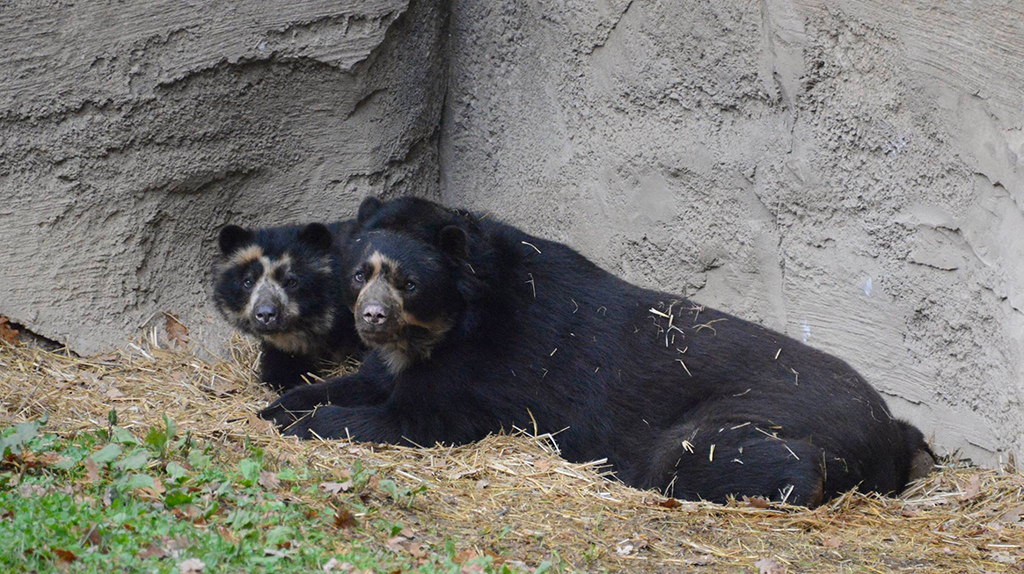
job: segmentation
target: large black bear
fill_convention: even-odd
[[[385,203],[370,198],[360,207],[357,229],[345,258],[348,279],[347,304],[354,310],[359,336],[372,349],[357,374],[292,390],[261,413],[281,426],[286,434],[390,443],[466,443],[514,427],[555,433],[564,457],[573,462],[606,458],[619,480],[639,488],[659,488],[680,498],[725,501],[729,496],[756,495],[812,506],[851,488],[892,494],[928,471],[935,462],[919,430],[891,415],[883,399],[846,363],[781,334],[675,296],[635,287],[604,271],[567,246],[528,235],[489,216],[478,217],[419,199],[404,198]]]
[[[341,303],[349,274],[343,267],[342,256],[346,243],[355,227],[355,221],[344,221],[327,226],[315,223],[304,226],[283,226],[252,230],[233,225],[224,226],[219,235],[220,254],[214,264],[214,302],[221,314],[239,330],[258,338],[261,343],[260,379],[277,390],[287,390],[305,383],[303,375],[319,370],[325,362],[338,362],[361,349],[350,308]]]

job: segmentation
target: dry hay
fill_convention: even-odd
[[[122,425],[141,433],[167,415],[198,438],[223,446],[223,452],[243,454],[246,440],[263,447],[266,458],[280,465],[306,463],[337,477],[357,460],[406,487],[429,486],[409,509],[396,505],[381,509],[386,519],[417,525],[436,540],[455,539],[458,547],[482,553],[502,550],[511,559],[534,565],[555,555],[566,562],[567,570],[641,572],[1024,572],[1024,474],[1007,469],[981,469],[950,463],[898,499],[850,493],[817,510],[774,506],[766,509],[760,501],[740,501],[728,506],[679,502],[603,479],[595,465],[571,464],[557,457],[556,436],[493,436],[471,446],[418,449],[337,441],[305,442],[283,438],[253,414],[274,396],[253,377],[254,349],[239,340],[232,347],[232,360],[207,362],[186,351],[169,349],[155,338],[113,354],[87,359],[0,341],[0,422],[9,423],[50,414],[49,429],[65,433],[105,426],[108,410],[116,408]]]

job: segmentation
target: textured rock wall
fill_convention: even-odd
[[[1024,166],[1024,8],[1020,2],[913,1],[510,0],[454,0],[450,83],[441,140],[442,189],[446,201],[495,211],[546,236],[568,242],[609,269],[637,283],[690,295],[697,300],[759,321],[847,359],[885,393],[894,409],[933,434],[938,445],[990,463],[1024,446]]]
[[[0,3],[0,313],[83,354],[120,347],[167,311],[177,313],[207,342],[223,341],[227,326],[211,317],[207,279],[217,228],[224,223],[269,224],[349,217],[363,194],[417,193],[438,195],[436,138],[444,95],[447,10],[444,2],[396,0],[257,2],[151,0],[146,2]]]

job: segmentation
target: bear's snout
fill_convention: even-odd
[[[364,306],[362,316],[364,321],[372,325],[383,325],[388,319],[388,313],[386,309],[382,304],[372,303]]]
[[[390,305],[385,301],[369,301],[359,306],[356,315],[356,329],[361,339],[371,347],[390,344],[398,337],[400,337],[401,329],[399,313],[394,305]]]
[[[271,305],[261,305],[255,309],[254,316],[257,322],[266,327],[272,327],[277,323],[279,315],[277,308]]]

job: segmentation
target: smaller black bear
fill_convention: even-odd
[[[260,379],[281,392],[303,384],[303,374],[319,371],[324,362],[339,362],[362,349],[350,310],[340,303],[349,273],[342,271],[342,252],[354,226],[353,220],[326,225],[317,223],[249,230],[235,225],[224,226],[219,235],[220,254],[214,265],[214,302],[221,314],[239,330],[258,338],[261,343]]]
[[[516,427],[555,433],[563,456],[572,462],[606,459],[619,479],[633,487],[662,489],[682,498],[724,501],[730,496],[760,496],[811,506],[852,488],[893,494],[930,470],[935,460],[918,429],[893,417],[881,396],[846,363],[779,333],[678,297],[635,287],[605,271],[565,245],[531,236],[490,217],[478,217],[412,197],[383,203],[370,198],[360,207],[356,230],[345,254],[346,303],[355,313],[358,334],[371,349],[357,374],[292,390],[260,413],[281,426],[287,435],[412,444],[464,443]]]

